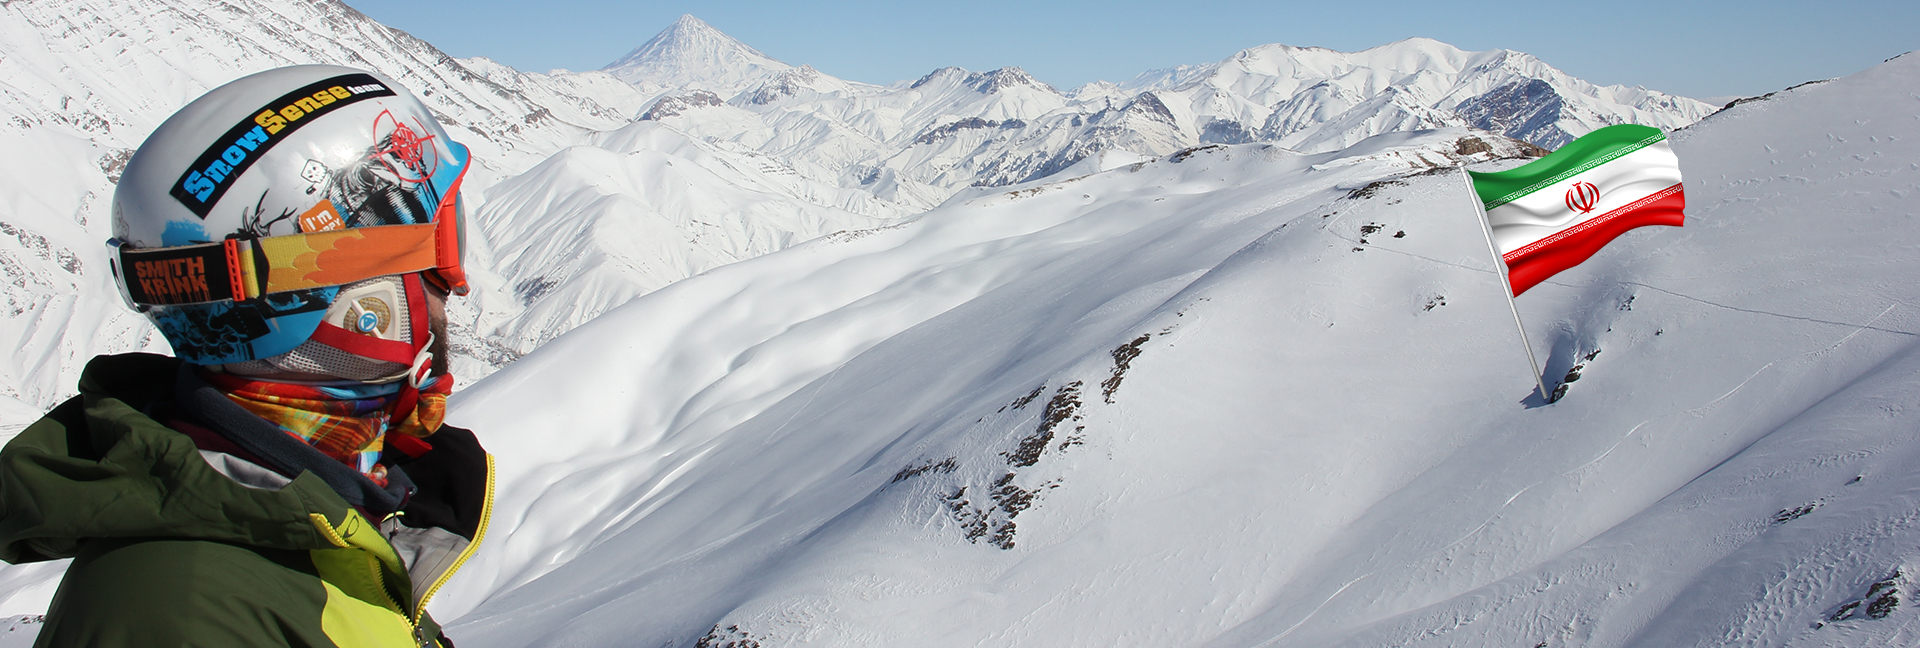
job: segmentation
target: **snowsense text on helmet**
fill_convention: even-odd
[[[198,157],[171,190],[171,194],[198,217],[205,218],[236,178],[269,149],[299,128],[330,111],[364,99],[396,95],[384,83],[367,74],[348,74],[319,81],[289,93],[265,106],[249,119],[234,126]]]

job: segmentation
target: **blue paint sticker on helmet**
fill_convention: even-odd
[[[206,243],[213,241],[202,224],[186,221],[168,221],[161,235],[163,247],[172,247]]]
[[[259,299],[242,302],[220,302],[175,306],[155,306],[148,312],[156,326],[172,344],[176,355],[185,361],[196,364],[224,364],[249,361],[285,353],[305,342],[318,327],[338,291],[337,286],[269,295]]]

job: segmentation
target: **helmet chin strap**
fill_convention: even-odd
[[[420,390],[430,381],[433,364],[432,346],[435,340],[427,311],[427,297],[420,273],[416,272],[402,276],[411,329],[410,339],[415,343],[414,356],[406,376],[406,384],[402,387],[391,418],[397,421],[404,420],[412,414],[418,403]]]
[[[428,332],[427,346],[419,350],[410,368],[407,378],[410,387],[417,389],[424,387],[432,368],[433,357],[431,351],[431,346],[434,341],[433,335]]]

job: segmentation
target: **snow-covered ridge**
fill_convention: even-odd
[[[1151,157],[1206,143],[1270,142],[1308,152],[1332,151],[1385,132],[1462,126],[1480,128],[1552,148],[1605,124],[1638,123],[1672,129],[1691,123],[1714,109],[1705,103],[1639,88],[1597,86],[1571,77],[1526,54],[1505,50],[1469,53],[1431,39],[1415,38],[1355,53],[1274,44],[1248,49],[1218,63],[1148,72],[1124,84],[1095,83],[1064,94],[1014,67],[980,73],[945,67],[915,81],[884,87],[860,86],[772,60],[688,17],[608,69],[644,88],[687,87],[657,99],[651,115],[702,139],[732,142],[787,159],[801,173],[819,181],[869,189],[884,199],[925,209],[966,185],[1000,186],[1042,178],[1098,151],[1115,149]],[[928,137],[956,125],[985,122],[1014,126],[952,139]]]
[[[495,425],[494,444],[507,455],[494,544],[441,603],[449,616],[474,606],[449,632],[479,646],[656,645],[1475,646],[1900,645],[1920,621],[1907,597],[1920,567],[1920,444],[1907,417],[1920,406],[1920,289],[1907,279],[1920,269],[1910,226],[1920,172],[1904,143],[1920,137],[1909,108],[1920,64],[1908,56],[1853,76],[1733,107],[1671,137],[1688,181],[1689,225],[1638,230],[1521,299],[1522,314],[1564,401],[1539,402],[1464,182],[1452,164],[1521,152],[1466,129],[1377,136],[1337,152],[1307,155],[1266,144],[1213,145],[1089,175],[966,191],[912,221],[832,237],[720,268],[641,297],[558,339],[457,398],[453,416]]]

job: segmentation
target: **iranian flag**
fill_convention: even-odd
[[[1684,197],[1677,160],[1660,129],[1646,126],[1618,125],[1597,129],[1541,159],[1512,170],[1488,173],[1468,172],[1475,192],[1484,207],[1494,246],[1508,266],[1512,291],[1516,295],[1558,273],[1585,261],[1613,239],[1634,228],[1651,225],[1683,226]]]

